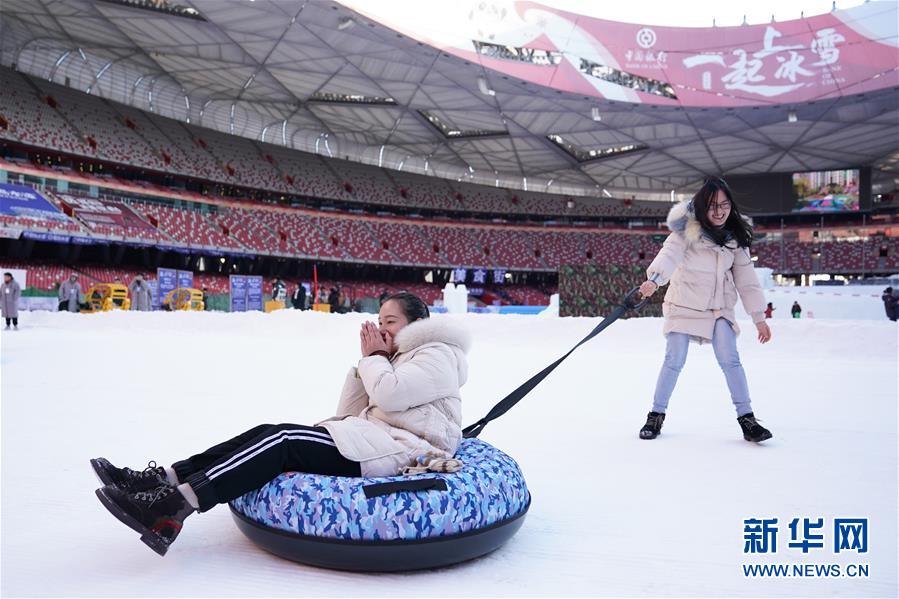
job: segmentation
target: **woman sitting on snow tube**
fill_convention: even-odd
[[[162,556],[180,532],[184,519],[195,511],[204,512],[219,504],[228,502],[261,487],[284,472],[293,471],[343,477],[374,477],[395,476],[426,454],[452,459],[462,439],[460,388],[467,379],[466,353],[470,344],[469,336],[445,320],[430,320],[427,306],[415,294],[399,293],[386,298],[379,312],[379,328],[370,322],[363,323],[360,333],[362,360],[348,373],[339,402],[337,416],[312,427],[292,424],[262,425],[164,469],[153,462],[143,472],[114,466],[104,458],[91,459],[91,464],[104,486],[95,492],[103,505],[119,520],[141,534],[141,540]]]

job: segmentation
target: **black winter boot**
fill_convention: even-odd
[[[103,457],[90,460],[91,465],[102,484],[112,486],[127,492],[132,492],[150,489],[161,484],[169,484],[165,469],[161,467],[157,467],[154,461],[149,462],[148,467],[142,471],[136,471],[126,467],[122,468],[116,467]]]
[[[165,484],[151,489],[129,493],[108,485],[96,491],[97,496],[106,509],[120,521],[142,535],[140,540],[160,555],[164,555],[181,530],[185,518],[195,511],[176,487]]]
[[[771,432],[758,423],[753,413],[748,413],[737,418],[743,432],[744,440],[758,443],[769,439],[773,436]]]
[[[646,424],[642,428],[639,433],[639,438],[646,440],[654,439],[660,434],[663,423],[665,419],[665,413],[661,413],[653,411],[648,413]]]

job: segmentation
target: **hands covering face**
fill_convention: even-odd
[[[364,358],[377,352],[382,351],[389,354],[393,345],[391,334],[385,332],[383,336],[376,326],[371,322],[366,322],[361,325],[360,336],[361,352]]]

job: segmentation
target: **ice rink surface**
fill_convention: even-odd
[[[664,352],[661,319],[621,320],[578,351],[511,412],[489,426],[481,436],[519,461],[534,499],[522,531],[500,550],[479,560],[439,570],[404,574],[364,575],[321,570],[282,560],[255,547],[236,529],[226,506],[192,517],[164,559],[155,554],[102,508],[92,492],[98,485],[87,460],[98,455],[138,469],[152,459],[166,465],[262,422],[312,423],[331,415],[346,371],[359,358],[358,327],[366,316],[284,312],[269,314],[181,313],[23,314],[21,331],[0,334],[2,413],[2,596],[11,596],[593,596],[779,596],[895,597],[897,593],[897,329],[889,321],[773,319],[773,342],[760,346],[748,321],[738,342],[757,415],[775,436],[760,447],[742,440],[724,380],[709,346],[693,346],[671,402],[662,436],[651,442],[638,440]],[[498,399],[570,348],[599,320],[465,314],[446,317],[473,333],[469,380],[462,392],[466,425],[482,416]],[[868,564],[868,578],[746,578],[743,564],[841,564]],[[777,553],[763,555],[744,554],[744,519],[778,518]],[[834,518],[868,518],[868,553],[833,552]],[[825,548],[804,553],[788,546],[792,518],[824,519]]]

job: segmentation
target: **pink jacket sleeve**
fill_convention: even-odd
[[[358,416],[363,410],[369,406],[369,399],[361,379],[359,378],[357,369],[353,366],[347,374],[337,407],[336,416],[340,417],[353,416]]]
[[[766,305],[764,294],[752,263],[749,250],[745,248],[739,248],[734,254],[734,262],[732,269],[734,283],[746,311],[756,324],[765,320],[764,313]]]
[[[669,282],[671,277],[682,261],[686,250],[687,244],[686,240],[682,234],[677,232],[672,232],[666,239],[662,248],[647,269],[647,276],[648,280],[655,282],[659,287],[663,286]]]

